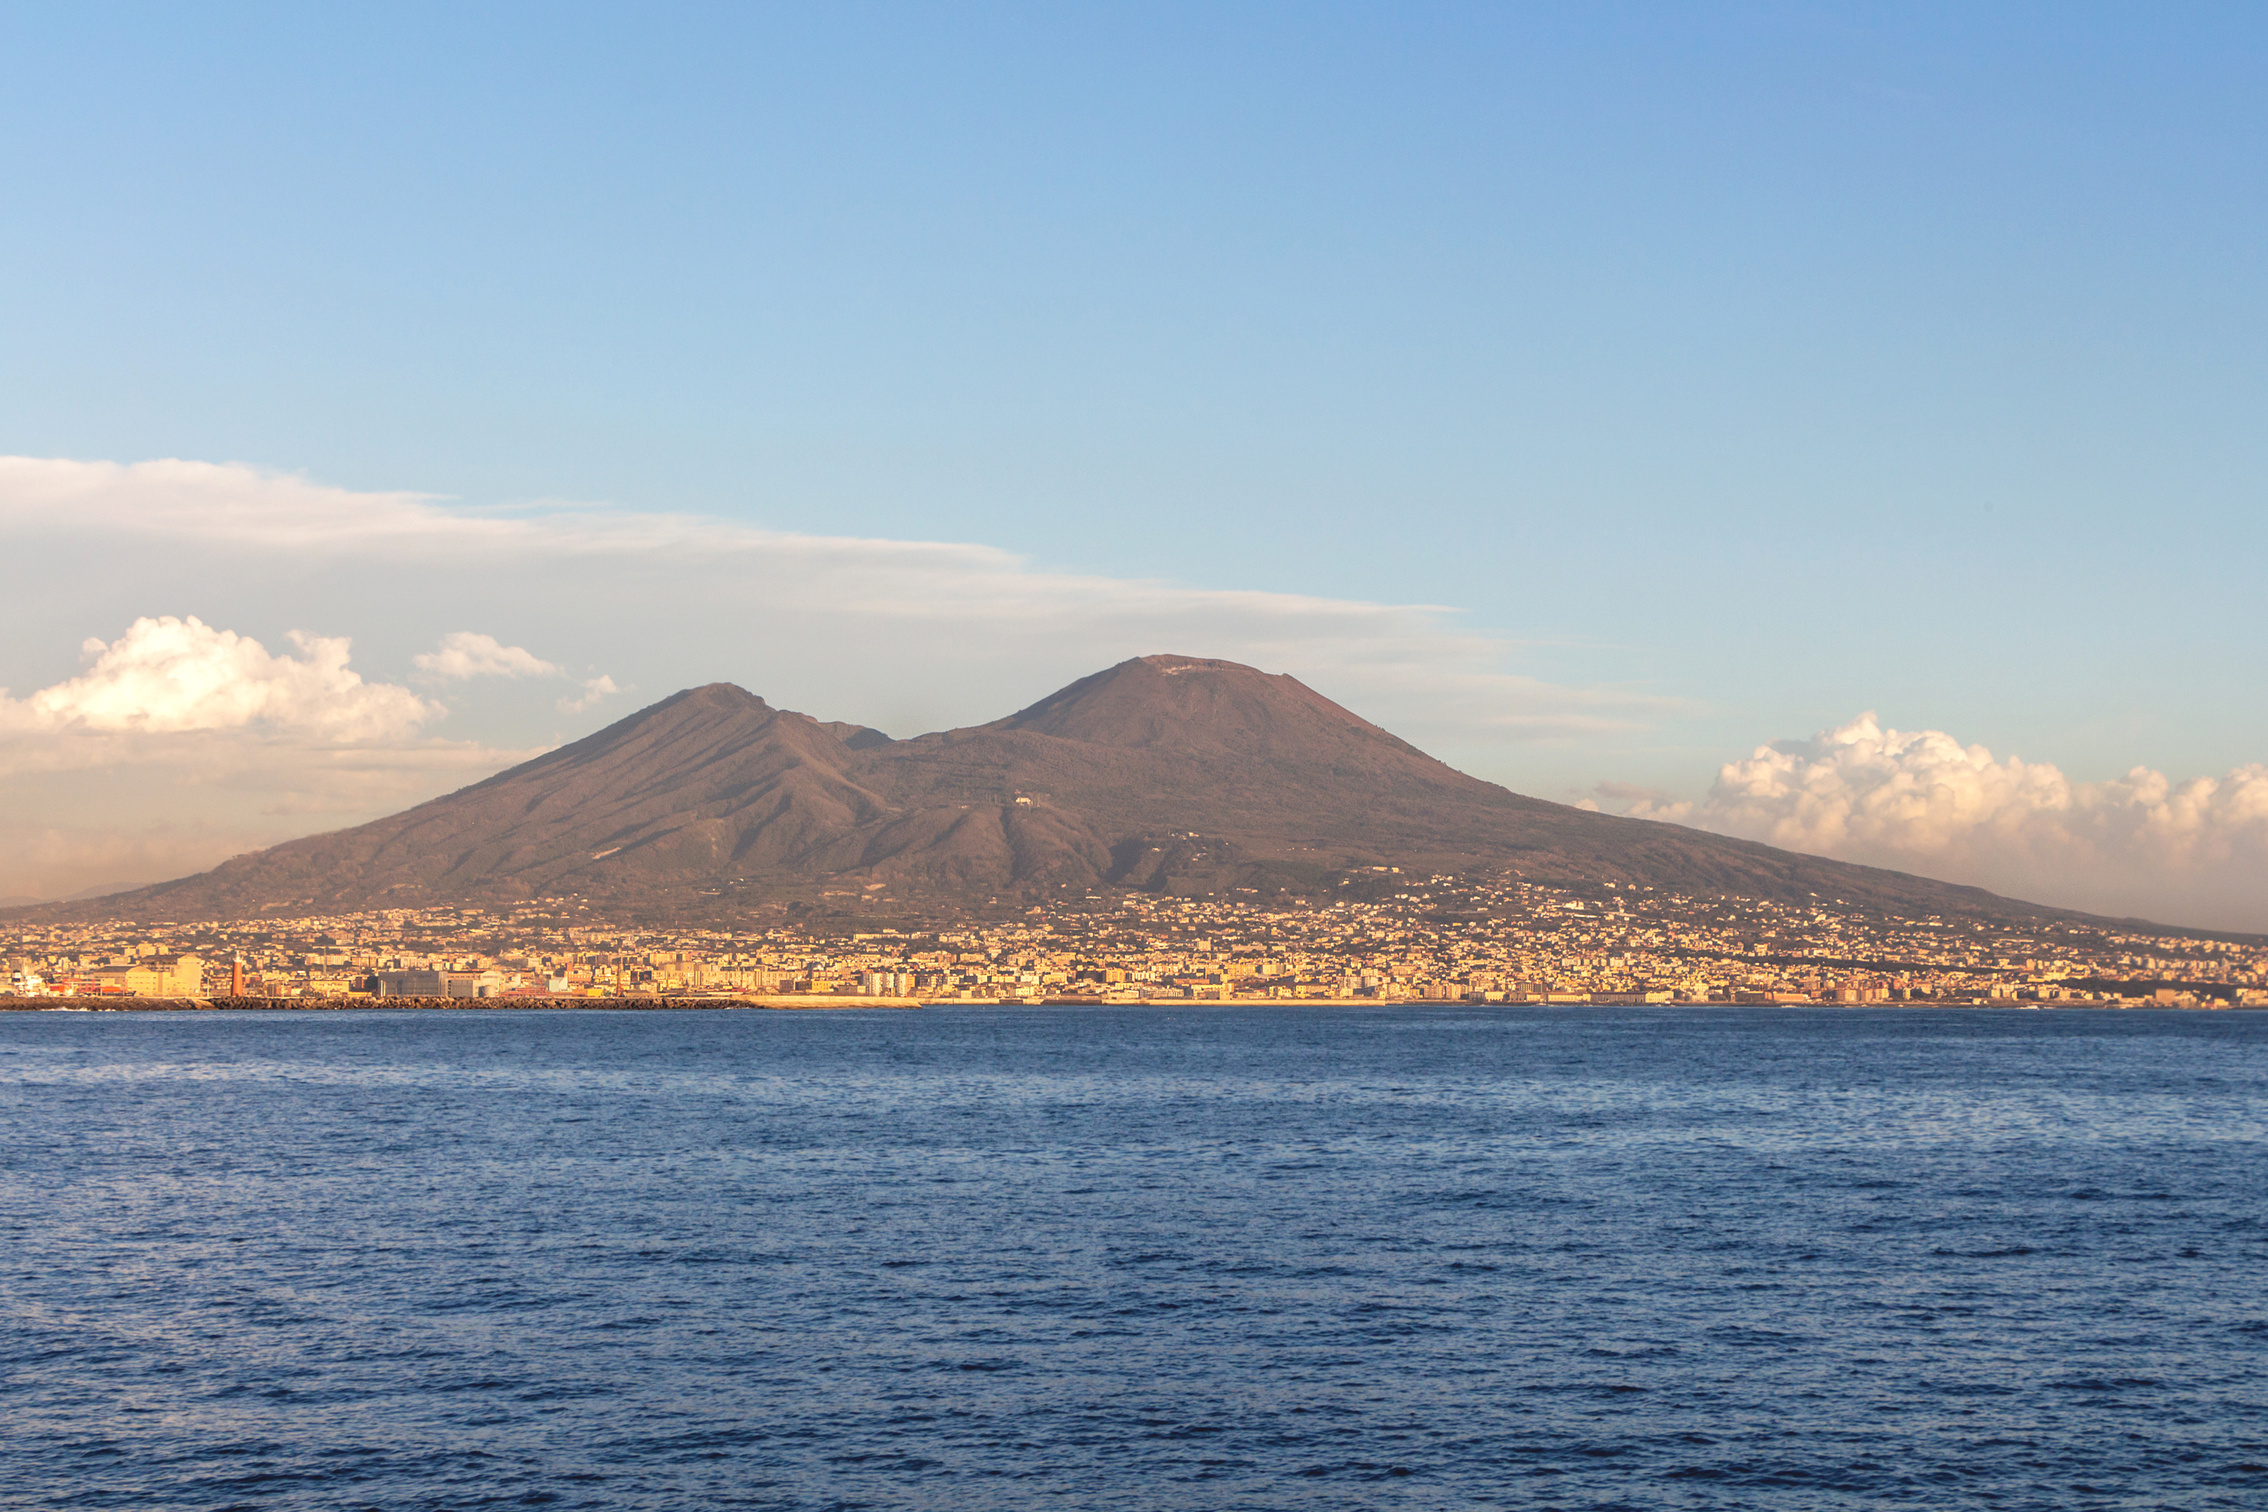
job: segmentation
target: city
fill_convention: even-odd
[[[1102,892],[999,917],[933,922],[810,908],[792,922],[707,921],[666,927],[609,920],[573,897],[487,910],[449,907],[240,922],[22,925],[1,939],[14,1006],[182,1001],[331,1008],[401,999],[531,1007],[628,1000],[684,1006],[904,1006],[949,1002],[1094,1003],[1344,1000],[1559,1004],[1978,1004],[2161,1007],[2268,1007],[2268,944],[2066,917],[2014,924],[1947,916],[1897,918],[1817,898],[1809,907],[1606,884],[1580,889],[1545,887],[1510,877],[1406,876],[1381,868],[1337,880],[1337,900],[1290,907],[1264,902]]]

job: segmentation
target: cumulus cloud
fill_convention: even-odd
[[[238,729],[256,725],[325,740],[348,741],[403,738],[441,711],[401,686],[368,683],[349,667],[349,640],[290,632],[298,654],[270,654],[259,642],[190,617],[139,618],[113,643],[89,638],[81,648],[92,664],[81,676],[39,691],[22,701],[0,701],[0,716],[17,729],[157,733]]]
[[[309,832],[373,818],[481,778],[538,752],[435,739],[422,732],[443,710],[401,686],[366,680],[349,665],[349,640],[294,632],[291,649],[273,653],[256,639],[188,617],[138,618],[113,640],[85,642],[86,670],[21,698],[0,697],[0,894],[54,898],[91,885],[144,883],[199,870],[242,851]]]
[[[603,674],[583,681],[581,692],[577,695],[559,699],[557,707],[564,712],[581,712],[594,707],[605,698],[623,692],[615,684],[610,676]]]
[[[461,680],[487,676],[515,678],[563,675],[564,669],[539,658],[521,646],[506,646],[490,635],[462,630],[444,636],[436,650],[412,658],[417,670],[436,680]]]
[[[2224,774],[2177,780],[2143,766],[2105,782],[2075,781],[2054,765],[2004,757],[1938,730],[1887,729],[1872,712],[1806,740],[1773,742],[1724,767],[1699,804],[1642,794],[1612,806],[1634,817],[1669,820],[1802,851],[1984,885],[2005,893],[2095,910],[2249,929],[2268,927],[2268,764],[2247,764]]]

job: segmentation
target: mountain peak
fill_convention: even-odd
[[[1318,694],[1287,674],[1270,674],[1232,661],[1170,654],[1133,658],[1073,683],[994,725],[994,729],[1046,735],[1088,744],[1139,749],[1165,747],[1253,761],[1336,764],[1347,758],[1349,744],[1373,751],[1385,746],[1414,756],[1418,753],[1381,729]]]
[[[1221,659],[1195,657],[1161,653],[1137,658],[1120,666],[1139,664],[1155,668],[1169,676],[1192,672],[1217,671],[1246,674],[1256,677],[1271,676],[1249,666]]]
[[[650,707],[655,710],[687,704],[697,708],[730,709],[770,708],[764,699],[731,682],[719,681],[686,689]]]

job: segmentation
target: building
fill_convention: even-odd
[[[86,973],[84,978],[97,992],[152,997],[195,997],[202,994],[202,959],[194,954],[160,955],[143,957],[125,965],[100,967]]]

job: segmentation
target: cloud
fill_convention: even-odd
[[[0,701],[0,718],[17,729],[158,733],[239,729],[255,725],[329,741],[402,739],[442,711],[402,687],[367,683],[348,666],[350,641],[290,632],[299,655],[272,655],[256,640],[206,625],[198,618],[139,618],[113,643],[90,638],[81,648],[92,664],[84,674],[17,701]]]
[[[584,681],[580,695],[560,698],[557,707],[564,712],[581,712],[594,707],[606,697],[618,694],[624,690],[616,686],[611,677],[603,674]]]
[[[171,459],[128,463],[0,456],[0,528],[12,534],[38,534],[52,530],[121,532],[130,537],[220,540],[285,550],[368,549],[396,541],[442,542],[455,548],[510,545],[511,521],[455,518],[436,508],[432,496],[413,493],[353,491],[245,466]]]
[[[563,675],[564,668],[538,658],[522,647],[504,645],[489,635],[461,630],[444,636],[435,651],[417,655],[412,662],[419,670],[435,680],[460,680],[486,676],[515,678]]]
[[[2249,929],[2268,928],[2268,763],[2239,766],[2222,775],[2177,781],[2144,766],[2106,782],[2075,781],[2053,765],[2006,758],[1937,730],[1904,732],[1884,727],[1872,712],[1808,740],[1773,742],[1722,768],[1704,800],[1684,804],[1645,794],[1615,806],[1634,817],[1668,820],[1798,850],[1984,885],[2005,893],[2095,910]]]
[[[272,653],[256,639],[188,617],[138,618],[113,640],[85,642],[86,670],[21,699],[0,697],[0,893],[54,898],[94,884],[150,882],[202,869],[241,852],[315,830],[365,821],[479,779],[538,751],[436,739],[422,733],[444,710],[400,686],[366,680],[349,665],[349,640],[294,632],[291,651]]]
[[[429,494],[349,490],[241,465],[165,460],[131,464],[0,457],[0,532],[63,541],[98,536],[115,564],[118,543],[166,543],[166,565],[193,554],[224,574],[257,562],[289,564],[264,586],[304,584],[326,609],[360,603],[373,616],[425,612],[468,594],[617,670],[639,663],[623,680],[672,687],[723,676],[812,712],[899,727],[900,734],[993,716],[1113,661],[1162,650],[1221,656],[1290,672],[1415,738],[1486,748],[1638,731],[1693,712],[1695,704],[1639,688],[1562,685],[1506,668],[1520,652],[1501,638],[1461,629],[1452,609],[1281,592],[1203,588],[1150,579],[1048,570],[991,545],[796,534],[713,517],[555,504],[508,513],[455,508]],[[591,707],[588,687],[569,713]],[[753,609],[766,633],[749,635]]]
[[[1589,794],[1576,800],[1575,807],[1594,812],[1612,812],[1625,815],[1641,812],[1643,817],[1662,819],[1681,819],[1693,806],[1689,803],[1677,803],[1666,791],[1634,784],[1602,780],[1594,784]]]
[[[170,459],[134,463],[0,456],[0,529],[12,534],[100,531],[133,537],[228,544],[239,549],[428,560],[444,555],[495,560],[535,555],[548,558],[767,551],[807,560],[851,560],[878,570],[867,600],[886,603],[905,571],[951,565],[983,569],[1018,565],[1014,554],[983,545],[815,535],[770,531],[710,516],[623,510],[594,505],[549,504],[510,514],[452,509],[439,495],[351,490],[250,466]]]

